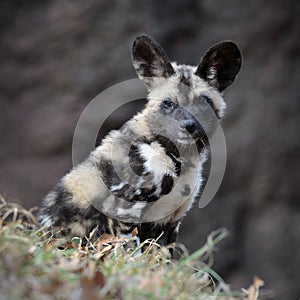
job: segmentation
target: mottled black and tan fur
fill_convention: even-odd
[[[111,131],[89,157],[65,175],[43,201],[43,205],[39,213],[39,219],[44,226],[50,226],[62,231],[69,236],[89,237],[92,231],[94,239],[105,233],[111,233],[115,235],[126,235],[131,233],[134,227],[138,227],[138,235],[141,241],[150,238],[156,238],[163,232],[159,242],[164,245],[175,242],[180,222],[192,205],[201,187],[202,180],[201,175],[203,164],[206,160],[208,136],[214,132],[215,127],[213,115],[218,120],[222,118],[225,108],[225,103],[221,92],[233,82],[241,66],[241,55],[239,49],[233,42],[227,41],[215,45],[206,52],[198,66],[180,65],[170,61],[163,50],[156,42],[146,35],[137,36],[133,44],[132,55],[133,64],[139,77],[145,84],[149,92],[147,105],[143,111],[124,124],[120,130]]]

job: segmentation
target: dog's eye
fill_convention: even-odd
[[[169,98],[165,98],[163,102],[162,103],[162,107],[166,110],[171,110],[176,107],[175,106],[176,104]]]

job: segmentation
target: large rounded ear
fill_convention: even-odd
[[[169,59],[159,44],[147,35],[141,35],[136,38],[133,44],[132,49],[132,57],[133,65],[138,75],[143,82],[149,87],[153,81],[152,78],[167,78],[175,73],[172,67]]]
[[[197,69],[195,74],[199,76],[206,81],[212,86],[217,89],[221,92],[230,85],[232,84],[241,67],[242,58],[241,53],[237,45],[230,41],[223,41],[213,46],[206,52],[201,61]]]

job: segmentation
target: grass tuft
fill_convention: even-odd
[[[179,300],[192,299],[229,299],[250,299],[248,291],[232,292],[219,275],[212,268],[212,254],[217,244],[227,236],[228,232],[224,229],[220,229],[210,234],[205,245],[191,255],[187,255],[186,251],[182,245],[177,246],[178,251],[183,252],[182,257],[178,260],[171,259],[167,248],[158,246],[157,240],[147,240],[137,248],[135,244],[135,236],[131,239],[121,239],[105,234],[97,241],[82,247],[81,238],[73,238],[71,243],[67,244],[53,237],[51,232],[46,233],[42,231],[32,211],[24,209],[21,205],[6,202],[0,195],[0,278],[1,298],[6,299],[96,299],[175,299]],[[141,255],[139,249],[146,246],[146,250]]]

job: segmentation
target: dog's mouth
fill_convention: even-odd
[[[191,138],[187,139],[179,138],[181,139],[177,139],[178,143],[186,145],[191,145],[195,143],[195,140]]]
[[[189,145],[194,144],[198,139],[199,138],[195,138],[190,134],[186,131],[179,130],[181,131],[178,132],[178,136],[177,141],[182,144]]]

